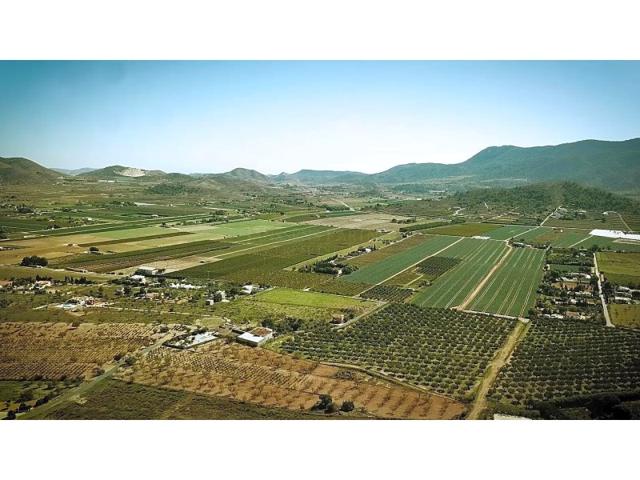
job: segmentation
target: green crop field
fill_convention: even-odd
[[[533,320],[524,338],[516,348],[510,362],[500,372],[490,396],[494,401],[523,405],[535,401],[554,400],[601,393],[620,393],[640,390],[640,332],[594,325],[576,320]]]
[[[520,235],[527,231],[532,229],[533,227],[529,226],[511,225],[507,225],[488,232],[483,234],[493,239],[500,240],[507,240],[511,238],[519,238],[519,234]]]
[[[521,317],[526,315],[535,302],[537,288],[542,278],[545,253],[543,250],[527,248],[516,248],[499,267],[473,300],[467,308],[471,310]]]
[[[346,281],[375,284],[379,283],[417,263],[426,257],[437,253],[455,242],[455,238],[443,236],[429,236],[424,238],[423,242],[413,247],[385,258],[375,263],[364,266],[343,278]]]
[[[248,253],[243,253],[215,262],[206,264],[175,272],[171,275],[195,278],[223,279],[238,282],[254,282],[266,285],[273,285],[293,288],[318,287],[331,281],[331,277],[325,275],[283,270],[284,268],[365,242],[375,237],[377,232],[365,230],[347,229],[334,229],[326,231],[322,231],[312,237],[302,238],[294,242],[288,242]]]
[[[403,302],[413,294],[413,290],[390,285],[377,285],[359,295],[364,298],[374,299],[392,302]]]
[[[344,313],[361,314],[374,308],[377,304],[370,301],[332,294],[297,290],[285,288],[275,288],[255,295],[244,297],[233,302],[216,304],[214,312],[218,315],[230,318],[240,323],[253,323],[257,324],[265,320],[277,321],[287,318],[292,318],[309,321],[327,321],[331,319],[333,314]]]
[[[502,242],[487,240],[471,239],[467,238],[451,247],[445,252],[448,257],[457,258],[461,260],[458,265],[435,280],[432,285],[425,288],[414,297],[412,303],[423,306],[447,308],[462,304],[467,297],[507,251],[507,246]]]
[[[432,228],[424,231],[424,233],[457,236],[464,236],[468,237],[475,236],[489,236],[487,233],[502,227],[499,225],[493,224],[477,223],[473,224],[473,223],[466,224],[465,222],[461,224],[457,224]]]
[[[423,235],[414,235],[395,242],[387,246],[374,250],[370,253],[362,254],[348,260],[347,263],[357,267],[361,267],[379,262],[385,259],[410,249],[423,243],[425,238]]]
[[[283,305],[295,305],[325,308],[359,308],[364,305],[371,306],[370,302],[367,302],[349,297],[316,292],[295,290],[284,288],[276,288],[261,293],[252,297],[253,300],[268,303],[275,303]]]
[[[597,252],[596,256],[599,268],[602,272],[607,273],[621,274],[633,276],[640,276],[640,253],[626,253],[604,252]]]
[[[515,323],[511,320],[437,309],[422,308],[409,304],[393,303],[339,331],[320,323],[305,331],[296,333],[293,339],[280,346],[284,352],[298,353],[312,360],[334,362],[359,366],[428,389],[433,392],[451,396],[461,399],[469,398],[496,351],[503,343],[513,328]]]

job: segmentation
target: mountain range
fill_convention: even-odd
[[[227,185],[237,182],[242,185],[265,185],[283,183],[312,185],[331,184],[385,184],[426,183],[441,179],[463,182],[501,181],[505,184],[522,184],[549,181],[573,181],[612,190],[623,190],[636,189],[640,183],[640,138],[623,141],[608,141],[588,140],[551,146],[528,147],[506,146],[488,147],[465,161],[457,164],[415,163],[398,165],[380,173],[370,174],[351,171],[303,170],[290,174],[266,175],[251,169],[237,168],[229,172],[218,174],[182,174],[115,165],[89,171],[69,171],[48,169],[24,158],[0,158],[0,183],[11,184],[52,182],[65,174],[88,180],[116,180],[166,182],[183,184],[196,188],[206,182]]]

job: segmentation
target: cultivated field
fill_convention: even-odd
[[[465,222],[461,224],[457,224],[432,228],[425,231],[425,233],[442,235],[461,236],[471,237],[472,236],[488,236],[488,232],[498,229],[501,225],[480,223],[473,224],[473,223],[466,224]]]
[[[407,220],[408,217],[374,213],[375,214],[364,214],[340,216],[334,216],[312,220],[306,222],[315,225],[322,225],[343,228],[370,229],[398,230],[403,225],[397,223],[398,220]],[[397,222],[391,222],[395,219]]]
[[[248,296],[230,303],[222,303],[215,306],[214,312],[218,315],[230,318],[238,323],[258,323],[265,320],[275,321],[290,318],[311,321],[329,321],[334,314],[348,314],[359,315],[368,311],[375,307],[377,303],[344,296],[315,292],[308,292],[283,288],[276,288],[256,295]]]
[[[197,348],[193,351],[178,351],[166,348],[154,351],[120,373],[117,377],[128,382],[225,398],[270,407],[277,407],[295,411],[309,411],[317,402],[320,394],[329,394],[338,405],[345,401],[352,401],[358,412],[376,417],[389,418],[440,419],[456,418],[464,412],[464,406],[454,401],[383,382],[370,376],[335,367],[276,353],[271,351],[215,341]]]
[[[294,339],[281,345],[282,350],[291,353],[297,352],[311,359],[359,366],[438,393],[461,399],[470,399],[492,357],[501,346],[515,325],[513,320],[468,314],[449,310],[422,308],[409,304],[391,304],[385,308],[357,321],[348,327],[339,330],[320,324],[307,331],[295,334]]]
[[[603,252],[598,252],[596,255],[599,269],[609,281],[618,284],[632,286],[640,285],[640,253],[625,253]]]
[[[122,356],[149,344],[154,337],[153,328],[142,324],[84,324],[74,327],[67,323],[0,323],[0,379],[31,379],[36,377],[48,379],[75,378],[95,375],[104,364],[113,360],[115,355]]]
[[[640,305],[634,304],[635,305],[615,304],[609,304],[608,307],[612,322],[615,326],[634,328],[640,328]]]
[[[348,283],[333,280],[331,276],[282,270],[285,268],[324,255],[360,244],[375,237],[377,233],[369,230],[343,229],[323,232],[315,236],[249,253],[244,253],[218,261],[176,272],[172,275],[191,278],[223,279],[240,283],[247,282],[301,289],[307,287],[320,288],[325,284],[334,283],[333,293],[338,293],[340,283]],[[358,293],[359,288],[348,287],[344,293],[349,294]]]
[[[544,320],[533,320],[528,332],[516,349],[507,366],[501,370],[496,383],[490,394],[492,400],[517,405],[526,405],[532,401],[555,400],[601,393],[622,393],[640,390],[640,332],[589,324],[583,322],[567,320]]]
[[[344,277],[344,281],[374,284],[379,283],[419,262],[426,257],[440,252],[455,242],[456,238],[441,236],[427,236],[422,243],[410,248],[380,260],[375,263],[369,264]]]
[[[125,382],[118,380],[107,380],[98,385],[79,401],[69,402],[43,414],[36,411],[29,415],[29,419],[67,420],[213,420],[309,420],[327,418],[336,418],[308,412],[264,407],[251,403],[236,401],[226,398],[197,394],[187,391],[172,390]]]
[[[426,287],[412,299],[412,303],[421,306],[448,308],[462,304],[480,282],[507,251],[508,247],[502,242],[489,240],[469,239],[463,239],[462,241],[451,246],[445,253],[447,257],[456,258],[462,260],[459,264],[436,279],[431,286]]]
[[[543,275],[543,269],[545,254],[543,250],[527,248],[516,248],[506,259],[493,274],[488,281],[471,302],[467,308],[474,311],[486,312],[519,317],[527,316],[528,310],[535,304],[536,291]]]
[[[507,225],[488,232],[484,233],[484,235],[497,240],[507,240],[513,238],[520,238],[519,236],[528,231],[534,228],[530,226],[512,225]]]

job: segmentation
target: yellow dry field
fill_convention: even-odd
[[[81,324],[76,328],[67,323],[34,323],[0,323],[0,379],[5,380],[31,379],[37,376],[47,379],[90,377],[100,368],[112,360],[115,355],[133,352],[153,341],[154,335],[152,327],[142,324]]]
[[[421,392],[387,383],[364,374],[293,357],[268,350],[253,348],[218,340],[192,350],[178,350],[162,348],[149,353],[132,366],[118,372],[119,379],[141,384],[229,398],[260,405],[286,408],[292,410],[309,410],[318,400],[319,394],[329,394],[338,405],[347,400],[353,401],[357,409],[375,417],[398,419],[448,419],[460,417],[465,410],[465,405],[450,399]]]
[[[376,229],[393,230],[398,230],[404,224],[393,223],[391,219],[401,220],[405,220],[409,217],[387,215],[389,214],[360,214],[329,218],[322,218],[305,222],[304,223],[316,225],[331,226],[340,228],[363,229],[378,230]]]

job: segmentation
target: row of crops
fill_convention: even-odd
[[[389,285],[378,285],[360,294],[360,296],[364,298],[380,300],[392,302],[403,302],[413,294],[413,290]]]
[[[432,255],[451,245],[457,240],[455,237],[437,236],[427,236],[422,242],[417,245],[376,262],[362,267],[344,278],[347,281],[374,284],[381,282],[390,277],[408,268],[427,256]]]
[[[469,398],[485,371],[491,359],[514,327],[514,321],[441,309],[423,308],[411,304],[393,303],[343,329],[334,329],[320,321],[305,332],[297,333],[294,338],[284,343],[281,347],[286,352],[297,353],[314,360],[355,365],[393,377],[438,393],[461,399]]]
[[[525,316],[535,302],[537,288],[542,278],[545,251],[531,248],[516,248],[505,260],[470,304],[468,308],[472,310],[514,316]]]
[[[412,301],[415,305],[443,308],[449,308],[463,303],[466,298],[487,274],[500,258],[504,255],[508,248],[503,242],[465,238],[446,250],[446,257],[459,259],[460,263],[439,277],[434,283],[417,294]]]
[[[516,349],[508,365],[500,371],[496,382],[489,393],[493,401],[525,406],[532,402],[564,399],[601,393],[626,393],[640,390],[640,332],[630,330],[609,328],[572,320],[553,320],[541,319],[532,321],[529,331]]]
[[[150,262],[163,261],[222,250],[229,248],[232,244],[218,241],[205,240],[200,241],[147,249],[131,251],[114,254],[89,254],[59,259],[52,266],[60,268],[80,268],[99,273],[117,270],[135,266]]]
[[[461,260],[458,258],[435,256],[436,257],[431,257],[418,264],[417,271],[429,280],[434,280],[438,277],[459,264]]]
[[[324,255],[360,244],[373,238],[378,234],[374,231],[351,229],[331,229],[313,236],[284,244],[236,255],[223,260],[175,272],[171,275],[195,278],[218,278],[240,283],[249,282],[293,288],[313,288],[323,291],[352,295],[360,292],[367,287],[358,283],[352,285],[327,275],[284,270],[284,268]]]

